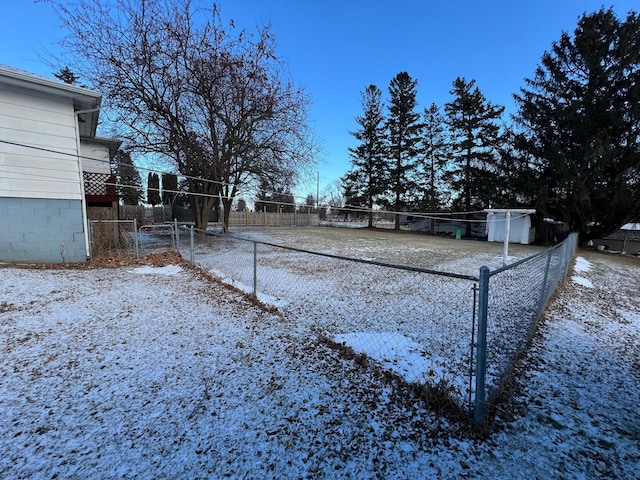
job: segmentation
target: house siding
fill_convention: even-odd
[[[81,166],[78,156],[78,129],[72,99],[8,84],[0,84],[0,215],[2,226],[0,230],[0,261],[14,263],[45,263],[84,262],[87,258]]]
[[[51,97],[12,86],[0,86],[0,151],[0,197],[82,200],[82,189],[78,158],[77,126],[72,103],[69,99]]]
[[[111,174],[111,169],[108,148],[103,144],[85,139],[82,139],[80,147],[83,171],[88,172]]]
[[[0,227],[0,257],[4,262],[27,263],[47,263],[86,262],[86,247],[82,216],[83,205],[80,200],[57,199],[41,199],[0,197],[0,215],[4,220]]]

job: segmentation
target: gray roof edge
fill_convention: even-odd
[[[15,68],[4,64],[0,64],[0,79],[9,80],[10,83],[27,86],[31,88],[38,87],[45,90],[53,90],[64,96],[75,97],[84,97],[88,100],[95,99],[98,106],[102,97],[101,93],[81,87],[54,80]]]
[[[640,231],[640,223],[628,223],[619,228],[622,230],[636,231]]]
[[[120,147],[123,142],[123,140],[111,137],[96,136],[90,137],[81,137],[81,141],[82,140],[93,142],[107,146],[109,150],[110,157],[112,158],[116,154]]]

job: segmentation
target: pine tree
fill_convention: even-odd
[[[415,111],[417,104],[417,81],[412,79],[407,72],[400,72],[391,81],[389,87],[390,98],[389,113],[386,124],[388,130],[387,145],[387,151],[389,162],[389,172],[392,208],[397,212],[404,210],[407,206],[409,199],[415,194],[416,188],[416,159],[419,152],[419,146],[422,127],[419,113]],[[400,216],[398,212],[395,217],[395,229],[399,231],[400,223]]]
[[[267,183],[263,178],[260,183],[254,204],[256,212],[261,212],[266,211],[270,212],[274,210],[272,210],[271,196],[269,192],[269,188]]]
[[[132,160],[129,152],[121,150],[119,150],[113,158],[112,166],[112,170],[116,176],[117,189],[118,195],[124,205],[138,205],[143,197],[142,181],[139,173]]]
[[[316,206],[316,202],[314,197],[312,194],[308,194],[303,205],[300,205],[299,210],[302,213],[307,213],[308,211],[312,213],[316,213],[317,211]]]
[[[295,212],[295,199],[289,186],[285,185],[273,185],[263,179],[260,184],[255,203],[256,211],[277,212],[281,211],[285,213],[291,213]]]
[[[240,212],[244,212],[247,211],[247,204],[245,199],[243,198],[238,198],[236,206],[236,211]]]
[[[517,146],[534,159],[538,190],[536,207],[545,215],[568,222],[572,230],[580,232],[583,241],[615,230],[625,223],[640,217],[640,15],[631,11],[624,20],[617,19],[612,9],[582,15],[572,36],[565,32],[543,56],[533,78],[526,79],[526,87],[515,97],[518,104],[516,119],[522,130]]]
[[[494,199],[499,165],[498,149],[503,141],[499,122],[505,107],[490,104],[475,84],[475,80],[467,81],[459,77],[454,81],[451,93],[455,98],[445,105],[446,119],[451,137],[451,168],[444,176],[458,197],[454,199],[454,206],[467,212],[488,207]],[[467,222],[466,235],[471,236],[471,224]]]
[[[73,85],[77,84],[80,78],[71,70],[66,66],[62,68],[57,72],[53,75],[59,80],[65,83]]]
[[[160,181],[159,177],[157,173],[150,172],[148,175],[147,186],[147,203],[153,206],[157,205],[161,203],[160,192]]]
[[[355,117],[360,129],[350,133],[361,143],[356,148],[349,148],[351,163],[351,170],[342,179],[345,191],[349,193],[346,205],[366,208],[368,212],[368,226],[373,227],[373,208],[376,201],[380,199],[387,187],[387,175],[385,158],[384,135],[384,116],[382,110],[381,91],[376,85],[369,85],[361,94],[363,116]]]
[[[178,180],[177,175],[169,173],[163,173],[161,178],[162,182],[162,203],[172,205],[177,194],[178,188]]]
[[[436,211],[441,209],[446,202],[445,195],[443,191],[442,178],[447,165],[448,155],[448,148],[444,118],[437,105],[433,103],[429,108],[425,108],[423,115],[423,128],[422,147],[418,164],[420,168],[418,186],[422,196],[419,206],[419,210]]]

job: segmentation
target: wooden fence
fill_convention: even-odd
[[[320,222],[319,214],[308,212],[295,212],[291,213],[279,212],[242,212],[232,211],[229,215],[229,227],[255,227],[259,226],[272,227],[307,226],[318,226]],[[168,206],[147,207],[141,206],[120,206],[119,219],[124,220],[131,220],[135,218],[140,225],[147,224],[158,224],[171,221],[176,219],[180,222],[193,222],[193,216],[188,208],[174,207],[173,210]],[[213,211],[208,221],[213,222],[219,221]]]

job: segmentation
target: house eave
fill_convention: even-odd
[[[10,85],[29,90],[72,100],[74,111],[79,112],[84,112],[78,114],[78,120],[81,136],[92,137],[96,135],[100,107],[102,98],[102,94],[85,88],[50,79],[4,65],[0,64],[0,84]]]
[[[109,152],[109,159],[112,160],[118,151],[123,141],[119,139],[107,137],[96,136],[94,137],[81,137],[81,140],[86,139],[99,144],[103,145],[107,147]]]

